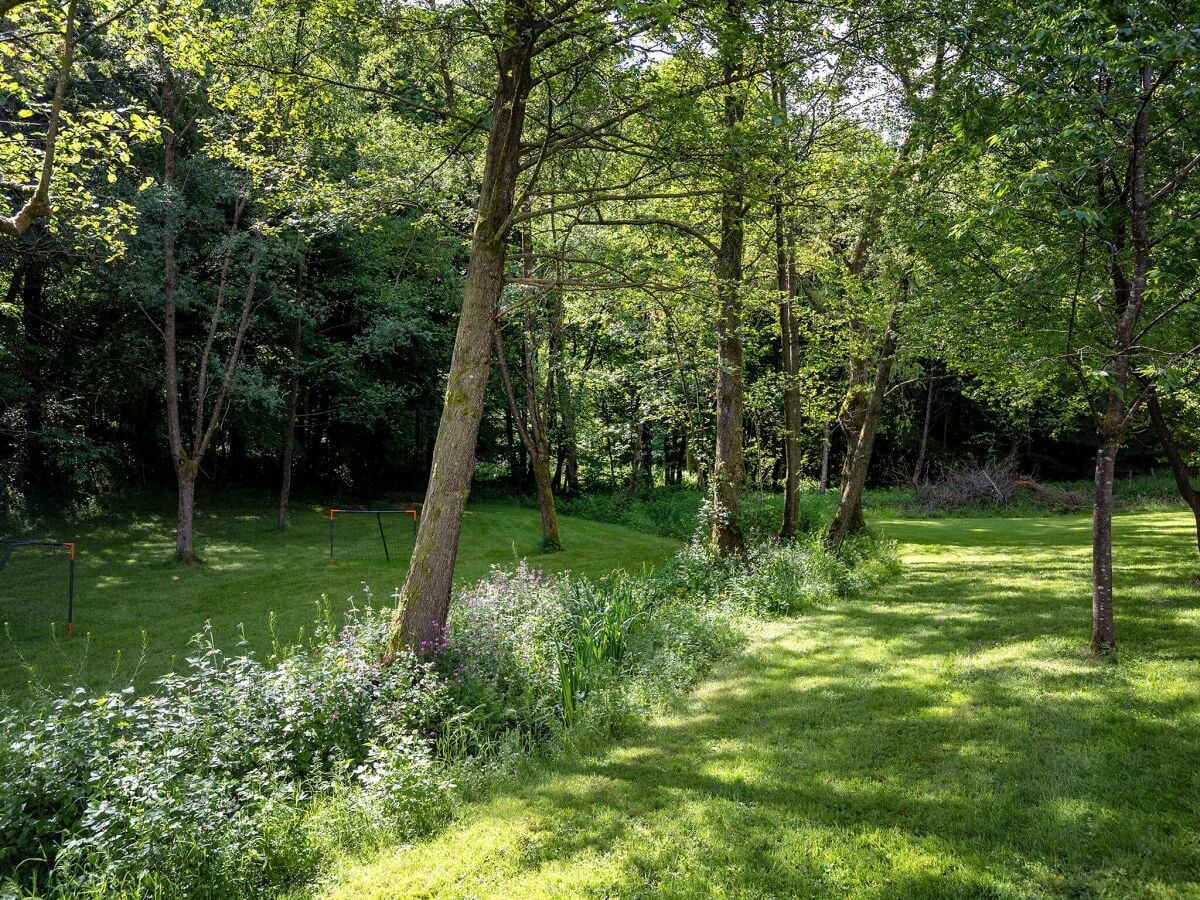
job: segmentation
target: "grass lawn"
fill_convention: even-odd
[[[411,521],[397,517],[385,521],[393,562],[385,563],[374,517],[338,518],[336,564],[328,564],[328,517],[324,509],[295,507],[289,532],[275,531],[273,513],[238,504],[233,512],[201,514],[196,526],[204,566],[184,567],[172,561],[173,521],[166,515],[130,514],[53,537],[77,541],[75,634],[69,641],[64,635],[67,572],[65,556],[18,549],[0,576],[0,617],[8,633],[0,638],[0,699],[24,692],[32,671],[39,681],[55,684],[70,682],[97,688],[125,685],[140,662],[136,683],[144,688],[153,678],[179,666],[189,650],[189,639],[210,620],[217,643],[228,650],[238,643],[241,625],[248,643],[260,653],[271,651],[270,615],[275,615],[275,634],[287,641],[313,623],[322,594],[338,615],[366,582],[376,594],[376,603],[387,603],[402,580],[412,544]],[[660,563],[679,548],[674,540],[644,535],[618,526],[562,517],[563,553],[541,554],[538,511],[499,504],[473,505],[466,514],[456,576],[461,580],[479,579],[494,564],[510,565],[523,556],[548,571],[570,570],[596,576],[620,567],[633,571]]]
[[[1089,520],[1086,516],[888,521],[883,528],[901,543],[906,573],[872,598],[832,605],[802,618],[766,627],[745,653],[727,662],[676,714],[655,720],[632,738],[584,757],[559,760],[467,810],[447,832],[412,848],[396,850],[342,873],[327,897],[876,897],[1200,897],[1200,592],[1193,582],[1200,570],[1188,515],[1171,512],[1120,516],[1116,524],[1119,658],[1101,661],[1090,656]]]

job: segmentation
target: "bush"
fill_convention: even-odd
[[[719,559],[712,554],[705,541],[698,537],[675,558],[660,577],[669,590],[710,597],[755,615],[772,616],[795,614],[820,603],[854,595],[898,573],[899,565],[894,543],[864,535],[853,538],[837,553],[829,552],[820,535],[810,535],[807,539],[789,543],[769,541],[751,546],[745,559]]]
[[[437,665],[448,682],[457,707],[471,714],[457,721],[456,752],[478,753],[504,733],[527,747],[546,737],[558,722],[560,690],[557,669],[557,649],[566,638],[570,579],[566,576],[548,577],[522,561],[511,574],[495,567],[490,576],[456,598],[451,610],[447,643]]]
[[[137,698],[131,689],[94,698],[81,691],[44,709],[29,708],[8,713],[0,721],[0,867],[50,869],[60,890],[72,892],[124,891],[149,895],[230,896],[277,882],[307,855],[294,846],[303,840],[300,812],[308,799],[338,783],[368,787],[386,762],[396,769],[397,759],[380,756],[379,739],[385,735],[392,750],[407,750],[445,716],[449,693],[430,667],[407,659],[385,669],[380,664],[386,620],[369,609],[355,613],[338,636],[328,626],[307,650],[295,650],[269,667],[247,655],[227,659],[204,633],[196,638],[187,673],[160,678],[155,693]],[[396,819],[394,827],[404,830],[410,823]]]

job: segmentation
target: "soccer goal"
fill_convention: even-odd
[[[335,525],[338,516],[374,516],[377,521],[378,531],[386,561],[390,562],[390,552],[383,521],[385,516],[411,516],[414,543],[417,534],[419,514],[419,503],[401,508],[330,508],[329,513],[329,564],[335,562]]]
[[[76,545],[72,542],[44,541],[0,538],[0,574],[1,576],[15,553],[48,549],[68,551],[67,594],[67,611],[66,628],[68,636],[73,632],[73,621]]]

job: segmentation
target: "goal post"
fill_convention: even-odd
[[[66,630],[69,637],[72,633],[73,626],[74,589],[75,575],[76,544],[72,542],[46,541],[0,538],[0,574],[4,571],[15,551],[26,548],[64,549],[68,551],[68,577]]]
[[[412,520],[413,536],[415,542],[418,527],[419,503],[401,508],[329,508],[329,563],[333,564],[335,560],[335,523],[337,515],[367,515],[376,517],[380,537],[386,561],[390,562],[390,553],[383,524],[383,516],[388,515],[403,515],[410,516]]]

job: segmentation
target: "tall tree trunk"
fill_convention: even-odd
[[[1092,650],[1102,652],[1115,646],[1113,598],[1112,545],[1113,487],[1116,457],[1121,440],[1112,433],[1102,434],[1097,451],[1095,471],[1093,521],[1093,589],[1092,593],[1093,621]]]
[[[634,499],[642,482],[640,471],[644,458],[643,445],[645,438],[645,431],[644,422],[639,418],[637,422],[632,423],[631,430],[633,441],[630,456],[630,478],[625,492],[620,503],[625,504]],[[639,405],[635,399],[633,408],[635,413],[640,413]]]
[[[1152,387],[1148,397],[1148,404],[1151,420],[1156,434],[1167,458],[1179,493],[1192,511],[1196,524],[1197,545],[1200,550],[1200,496],[1193,487],[1187,465],[1175,442],[1162,410],[1156,391]]]
[[[291,388],[289,396],[287,420],[285,430],[282,460],[282,475],[277,526],[280,531],[286,530],[292,477],[295,435],[300,389],[300,357],[302,346],[302,317],[297,313],[294,326],[292,364],[293,368]]]
[[[506,403],[504,408],[505,416],[505,429],[507,449],[509,461],[509,473],[510,479],[514,485],[519,483],[524,467],[518,448],[518,443],[514,428],[513,416],[510,406]]]
[[[550,468],[549,422],[553,415],[553,369],[548,373],[545,400],[547,415],[543,417],[538,395],[537,347],[538,343],[535,311],[532,305],[526,304],[523,314],[523,365],[528,429],[525,434],[532,461],[542,527],[542,549],[548,551],[558,551],[562,549]],[[533,249],[532,234],[528,228],[521,231],[522,262],[524,274],[528,277],[533,276]],[[499,341],[500,332],[497,328],[497,349],[502,360],[502,345]],[[508,383],[508,390],[513,401],[512,386]]]
[[[639,468],[639,475],[641,483],[648,493],[653,490],[655,481],[654,470],[654,438],[653,431],[649,422],[644,420],[640,423],[641,435],[640,443],[641,461]]]
[[[162,240],[163,244],[164,361],[166,408],[169,447],[177,480],[178,508],[175,547],[175,555],[180,561],[191,564],[196,562],[194,535],[194,498],[196,471],[183,446],[178,375],[176,298],[178,281],[176,251],[176,149],[174,80],[168,70],[164,75],[160,98],[162,115],[164,219]]]
[[[184,446],[179,383],[179,366],[177,346],[177,300],[178,278],[175,232],[178,222],[176,186],[177,152],[175,124],[176,112],[175,78],[165,60],[160,62],[163,79],[160,96],[160,111],[162,116],[164,217],[163,236],[163,353],[168,441],[179,490],[179,513],[176,532],[176,557],[188,564],[197,562],[194,535],[194,504],[195,484],[202,461],[220,426],[223,412],[236,372],[254,303],[261,249],[256,249],[252,257],[246,290],[225,369],[210,409],[208,403],[208,368],[227,291],[234,241],[247,198],[237,199],[206,339],[198,359],[195,404],[190,449]]]
[[[731,146],[724,176],[727,180],[721,195],[721,238],[716,267],[718,311],[716,330],[717,345],[716,436],[713,476],[713,497],[712,542],[721,557],[745,554],[745,546],[741,523],[740,492],[744,476],[743,451],[743,353],[741,330],[741,290],[744,243],[745,198],[742,167],[737,155],[738,132],[744,116],[744,104],[734,83],[742,68],[741,9],[731,2],[727,9],[729,20],[722,50],[725,77],[730,84],[724,99],[724,129]]]
[[[800,483],[801,449],[800,433],[802,400],[799,382],[799,349],[793,313],[793,304],[797,294],[797,288],[794,255],[794,239],[785,245],[782,195],[776,195],[775,202],[776,269],[784,385],[783,390],[784,420],[784,456],[786,464],[783,513],[779,534],[781,540],[794,540],[797,534]]]
[[[1132,273],[1125,272],[1122,259],[1126,222],[1116,225],[1120,230],[1108,244],[1110,277],[1113,285],[1113,306],[1117,313],[1113,329],[1112,385],[1106,393],[1103,411],[1097,424],[1098,441],[1095,476],[1093,522],[1093,630],[1091,646],[1094,652],[1103,653],[1115,647],[1112,556],[1113,483],[1116,459],[1130,417],[1137,405],[1127,400],[1134,376],[1135,333],[1143,307],[1150,268],[1151,243],[1149,228],[1150,205],[1146,189],[1147,151],[1150,140],[1150,103],[1148,99],[1140,105],[1130,134],[1131,164],[1127,198],[1129,246],[1132,251]],[[1152,97],[1153,79],[1151,64],[1146,62],[1140,72],[1140,88],[1146,98]]]
[[[802,407],[799,379],[799,347],[793,307],[799,289],[795,258],[796,242],[794,228],[787,228],[782,182],[778,181],[773,200],[776,284],[780,334],[780,358],[783,380],[784,433],[783,437],[784,481],[784,502],[779,538],[785,541],[794,540],[797,535],[801,456],[800,432]],[[782,62],[776,59],[771,63],[770,74],[773,99],[783,130],[778,152],[779,179],[793,161],[788,120],[789,105],[786,85],[782,77]]]
[[[507,12],[514,42],[500,52],[497,81],[482,182],[460,316],[424,506],[412,557],[399,597],[400,607],[389,642],[388,658],[405,649],[427,657],[439,647],[447,618],[462,520],[475,466],[476,443],[486,395],[498,302],[504,285],[504,269],[510,215],[513,207],[527,99],[531,88],[532,27],[527,12],[510,6]]]
[[[893,304],[884,336],[874,382],[864,414],[860,432],[854,442],[836,514],[829,531],[828,542],[832,550],[839,551],[848,536],[866,527],[862,512],[862,499],[876,435],[881,418],[898,339],[900,309],[901,303]],[[907,275],[901,294],[907,294]]]
[[[832,448],[832,427],[830,423],[826,422],[823,429],[822,450],[819,477],[819,490],[823,492],[828,490],[829,486],[830,467]]]
[[[915,488],[920,484],[924,473],[927,448],[931,425],[935,381],[931,374],[927,381],[927,393],[922,431],[912,477],[912,483]]]

